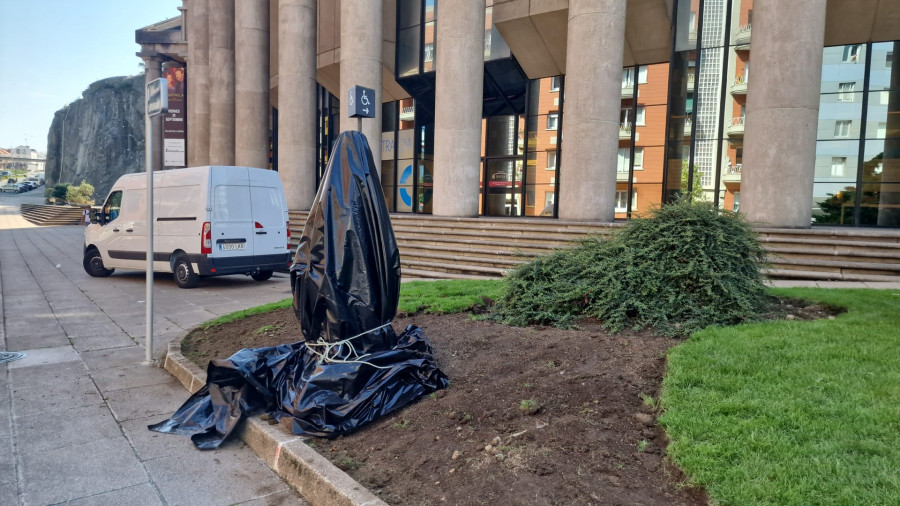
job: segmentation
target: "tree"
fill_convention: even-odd
[[[94,187],[83,180],[79,186],[69,186],[66,194],[66,198],[69,203],[80,204],[92,204],[94,203],[93,199]]]
[[[702,175],[696,165],[693,168],[692,188],[688,192],[688,184],[690,171],[688,169],[688,160],[683,158],[682,164],[680,190],[682,197],[691,201],[696,202],[702,201],[704,196],[701,181]]]

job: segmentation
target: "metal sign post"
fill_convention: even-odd
[[[156,140],[153,135],[152,119],[168,112],[168,97],[167,80],[160,78],[146,84],[145,103],[145,166],[147,174],[147,208],[146,215],[147,219],[146,284],[146,338],[145,343],[146,349],[145,362],[148,366],[154,364],[152,356],[153,330],[153,264],[154,236],[155,232],[153,206],[153,175],[155,162],[153,159],[154,147]]]
[[[362,118],[375,118],[375,90],[359,86],[351,86],[348,90],[348,116],[351,118],[357,118],[358,131],[362,132]]]

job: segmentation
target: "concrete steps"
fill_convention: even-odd
[[[527,218],[450,218],[422,215],[392,214],[391,219],[399,249],[405,278],[442,279],[486,279],[502,277],[507,271],[537,256],[577,245],[578,241],[594,234],[607,235],[624,224],[620,222],[610,224]],[[758,228],[759,239],[769,254],[769,267],[763,272],[772,279],[864,281],[900,281],[900,230],[844,228],[782,229]],[[294,245],[300,239],[307,213],[292,211],[290,221]]]
[[[83,213],[83,209],[79,207],[48,205],[21,204],[21,213],[24,218],[30,222],[42,226],[69,225],[79,225],[84,223]]]

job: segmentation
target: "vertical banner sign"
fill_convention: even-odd
[[[178,66],[166,66],[164,70],[164,75],[167,85],[169,106],[168,113],[164,116],[163,127],[163,167],[180,168],[186,167],[186,78],[186,68]]]

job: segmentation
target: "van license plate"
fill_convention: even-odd
[[[245,243],[223,243],[219,245],[220,250],[245,250]]]

